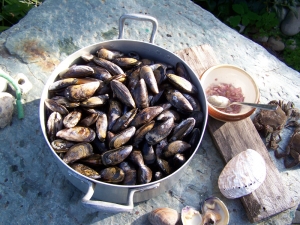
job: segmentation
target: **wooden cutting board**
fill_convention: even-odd
[[[209,116],[208,120],[207,127],[217,148],[220,152],[226,162],[242,151],[248,149],[248,148],[253,149],[260,153],[266,162],[267,171],[267,175],[265,180],[261,186],[249,195],[240,198],[243,204],[250,222],[257,222],[265,219],[271,216],[275,215],[296,205],[288,188],[281,179],[278,169],[274,164],[262,140],[250,118],[235,122],[221,122]],[[200,77],[203,72],[212,66],[219,64],[215,56],[213,49],[208,45],[202,45],[174,52],[188,64],[199,77]]]

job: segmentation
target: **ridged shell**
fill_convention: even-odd
[[[167,225],[165,224],[171,225],[175,225],[179,219],[179,214],[176,210],[169,208],[158,208],[149,213],[148,218],[149,222],[153,225]]]
[[[249,194],[258,188],[262,184],[265,179],[266,175],[266,169],[265,162],[261,155],[256,151],[251,149],[247,149],[232,158],[226,165],[222,171],[219,177],[218,181],[218,185],[221,192],[224,196],[230,199],[238,198]]]

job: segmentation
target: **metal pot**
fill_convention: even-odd
[[[119,39],[99,43],[88,46],[77,51],[68,57],[58,65],[49,78],[45,86],[41,97],[40,106],[40,122],[43,134],[46,141],[54,156],[61,171],[70,182],[79,189],[87,194],[82,198],[82,203],[86,206],[92,207],[102,211],[117,212],[133,211],[134,203],[144,201],[156,196],[170,189],[173,184],[179,179],[197,151],[195,150],[192,155],[183,166],[173,173],[166,177],[160,180],[146,184],[129,186],[130,185],[121,185],[106,183],[92,179],[78,173],[61,160],[52,148],[46,134],[45,111],[44,101],[48,98],[48,86],[53,83],[59,73],[72,65],[80,62],[80,56],[86,53],[90,53],[94,54],[99,48],[115,49],[124,52],[136,52],[145,58],[149,58],[175,66],[177,62],[183,63],[187,70],[193,83],[198,89],[198,96],[204,116],[203,122],[200,128],[201,132],[201,136],[196,148],[197,150],[203,137],[207,121],[207,109],[206,98],[204,92],[197,75],[192,70],[185,62],[173,53],[154,44],[154,40],[157,28],[157,22],[155,18],[148,16],[137,14],[127,14],[120,17],[119,24]],[[126,40],[122,39],[123,33],[123,28],[125,19],[145,20],[152,22],[153,26],[150,43],[132,40]],[[89,200],[92,197],[98,200]]]

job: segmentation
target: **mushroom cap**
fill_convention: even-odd
[[[262,156],[256,151],[251,149],[247,149],[232,158],[226,165],[222,171],[219,177],[218,181],[218,185],[221,192],[226,198],[232,199],[241,197],[249,194],[258,188],[262,184],[265,179],[266,175],[266,167],[265,162]]]

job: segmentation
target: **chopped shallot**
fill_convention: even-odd
[[[219,84],[213,84],[206,89],[206,94],[207,96],[211,96],[214,95],[227,97],[231,102],[242,102],[244,101],[244,97],[242,91],[242,90],[240,87],[236,88],[231,84],[221,83]],[[218,109],[221,111],[228,113],[235,114],[240,112],[241,110],[241,106],[239,105],[233,105],[231,106],[230,106],[225,109]]]

